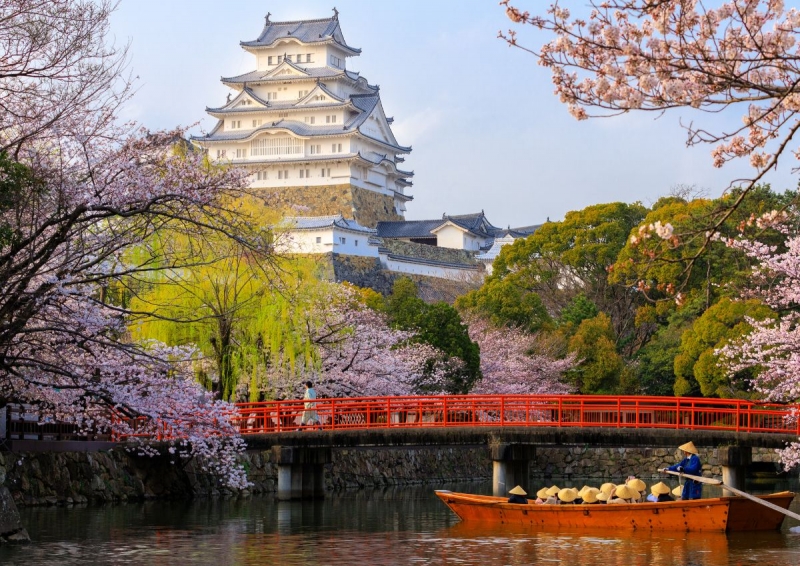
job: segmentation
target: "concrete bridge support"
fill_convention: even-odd
[[[718,456],[720,465],[722,466],[722,479],[723,483],[737,489],[741,490],[745,490],[745,481],[746,469],[752,460],[752,448],[741,446],[729,446],[719,448]],[[723,495],[728,496],[735,495],[723,489]]]
[[[535,447],[528,445],[497,443],[490,444],[493,467],[493,496],[506,496],[509,490],[520,484],[525,490],[529,492],[529,464],[531,460],[535,460]]]
[[[278,482],[276,496],[279,500],[324,498],[324,464],[331,463],[331,452],[330,448],[280,446],[272,446],[273,461],[278,465]]]

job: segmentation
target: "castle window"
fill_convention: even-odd
[[[247,150],[245,149],[236,149],[236,158],[246,158],[247,154]]]
[[[279,170],[278,173],[278,179],[288,179],[289,177],[289,171],[287,170]]]
[[[273,65],[273,56],[269,56],[268,59],[268,65]]]
[[[334,153],[341,153],[342,151],[342,144],[332,144],[332,147],[331,152]]]
[[[232,121],[231,122],[231,129],[236,129],[241,128],[241,121],[239,120],[234,120]]]
[[[266,180],[268,179],[267,172],[268,171],[258,171],[256,176],[257,180]]]
[[[253,120],[252,123],[252,127],[254,128],[262,125],[262,120],[260,119],[256,120]]]
[[[330,177],[330,168],[324,168],[322,169],[321,170],[321,177]]]
[[[267,100],[277,100],[277,92],[268,92],[267,95]]]
[[[251,156],[272,156],[281,155],[302,154],[304,150],[304,143],[300,140],[289,136],[273,137],[264,137],[251,141],[250,147],[251,151]]]
[[[298,92],[298,98],[300,99],[308,95],[309,91],[307,90],[301,90],[299,91]]]
[[[320,244],[322,239],[321,236],[317,236],[316,239],[316,243],[319,244]]]
[[[357,247],[358,247],[359,242],[356,238],[356,240],[354,240],[354,246]]]
[[[309,178],[311,177],[309,169],[301,169],[300,172],[300,178]]]
[[[224,149],[219,150],[218,148],[217,153],[217,157],[218,159],[223,158],[226,156],[226,150]]]
[[[313,125],[315,122],[315,117],[313,116],[307,117],[309,116],[305,117],[305,122]]]
[[[326,123],[336,123],[336,115],[329,115],[327,116],[326,117]]]
[[[346,238],[344,237],[340,237],[339,239],[341,244],[346,244]]]
[[[331,55],[330,60],[331,64],[336,67],[341,67],[341,59],[333,55]]]
[[[309,63],[311,62],[311,59],[312,55],[310,54],[306,54],[306,62]]]
[[[320,154],[321,152],[321,145],[317,144],[319,145],[311,145],[310,148],[310,154],[314,155],[315,154]]]

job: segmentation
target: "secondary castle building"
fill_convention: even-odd
[[[236,93],[222,105],[205,110],[219,121],[211,132],[192,140],[207,150],[211,158],[245,167],[251,172],[251,186],[269,191],[274,203],[302,210],[303,215],[325,216],[340,215],[372,229],[380,221],[398,221],[403,219],[413,172],[400,169],[404,156],[412,150],[397,141],[391,130],[392,118],[387,117],[381,104],[379,88],[346,67],[348,59],[359,55],[361,51],[345,42],[336,9],[332,18],[298,21],[272,22],[268,13],[263,29],[255,40],[240,42],[241,47],[255,57],[255,70],[244,74],[220,79]]]

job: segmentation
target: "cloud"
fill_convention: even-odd
[[[420,142],[438,129],[438,126],[444,123],[446,112],[437,108],[428,107],[401,119],[397,119],[392,125],[392,129],[399,143],[406,145],[412,145]]]

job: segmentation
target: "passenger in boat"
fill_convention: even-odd
[[[600,486],[600,491],[606,494],[607,498],[602,501],[606,502],[613,497],[615,489],[616,489],[616,485],[612,483],[605,483]]]
[[[599,504],[606,504],[611,496],[608,493],[601,491],[596,495],[597,500]]]
[[[570,488],[565,488],[561,490],[557,494],[560,504],[575,504],[578,494],[577,490]]]
[[[596,504],[600,503],[599,497],[602,493],[599,489],[595,488],[590,488],[584,492],[582,498],[584,504]]]
[[[528,501],[526,497],[527,493],[525,491],[521,486],[517,485],[516,487],[509,491],[510,496],[507,503],[524,504],[528,504]]]
[[[674,501],[674,499],[670,493],[670,489],[667,485],[662,482],[658,482],[658,483],[651,486],[651,494],[647,496],[647,501],[653,502],[657,502]]]
[[[547,489],[548,498],[545,502],[545,504],[558,504],[559,502],[557,496],[560,489],[558,486],[554,485]]]
[[[616,486],[613,497],[607,501],[610,504],[617,504],[634,503],[634,501],[638,496],[638,492],[624,484]]]
[[[679,500],[683,498],[681,497],[682,491],[682,486],[678,485],[671,492],[674,497],[675,500]]]
[[[633,476],[629,476],[626,482],[627,486],[636,491],[638,496],[635,499],[636,502],[642,502],[645,500],[646,486],[645,482]]]
[[[548,500],[547,488],[541,488],[537,493],[537,499],[533,502],[536,504],[542,504],[546,503],[547,498]]]
[[[680,462],[667,468],[667,470],[681,472],[693,475],[699,475],[702,470],[702,465],[698,455],[699,453],[691,440],[678,448],[684,452],[684,459]],[[687,478],[682,491],[681,498],[685,500],[700,499],[701,497],[702,484]]]

